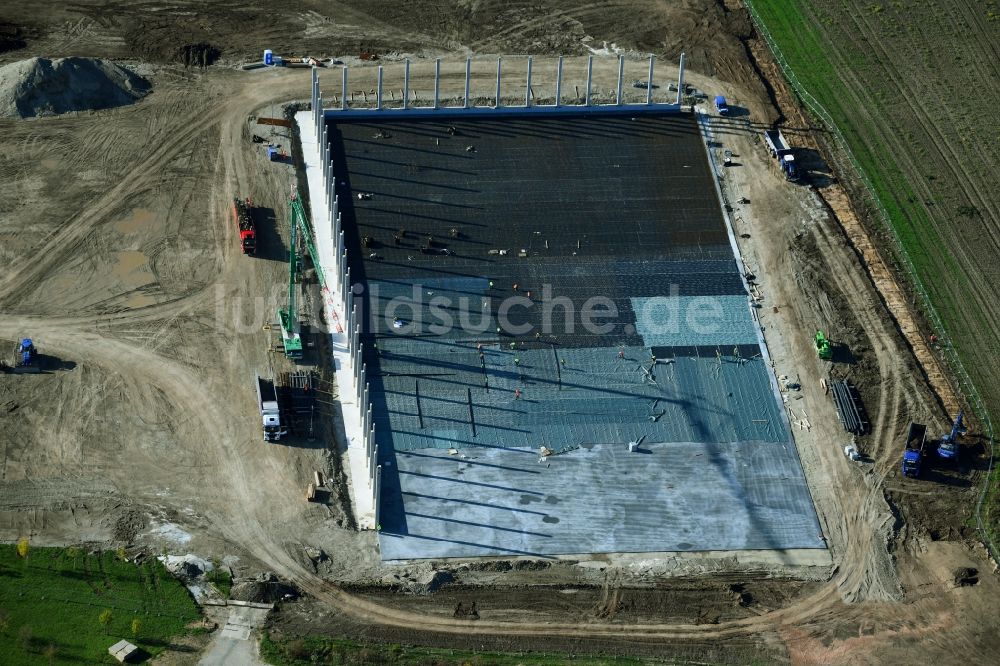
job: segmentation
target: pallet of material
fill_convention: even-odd
[[[865,433],[868,427],[857,391],[846,381],[834,381],[830,386],[839,419],[847,432],[859,435]]]

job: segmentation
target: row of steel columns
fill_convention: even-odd
[[[318,69],[312,68],[312,105],[314,126],[318,142],[317,148],[319,155],[324,186],[324,203],[330,215],[337,281],[341,301],[344,305],[345,319],[342,325],[347,342],[355,396],[355,403],[358,407],[365,448],[367,485],[372,494],[376,527],[379,523],[381,471],[378,462],[378,447],[375,440],[369,385],[367,381],[367,368],[363,361],[364,347],[360,340],[362,324],[358,316],[359,304],[355,302],[355,291],[352,287],[338,197],[336,191],[332,157],[321,92],[319,88]],[[347,76],[345,67],[344,80],[346,85]],[[329,290],[334,285],[325,285]]]
[[[408,109],[410,104],[410,59],[405,59],[404,64],[404,78],[402,92],[402,109]],[[502,93],[503,57],[497,59],[496,74],[496,83],[494,108],[502,108]],[[525,100],[523,107],[532,106],[532,82],[533,60],[529,55],[527,59]],[[584,99],[584,106],[592,106],[593,56],[590,55],[587,64],[587,78]],[[624,56],[619,56],[615,105],[623,105]],[[440,108],[440,85],[441,59],[437,58],[435,62],[433,101],[432,108],[436,109]],[[559,56],[557,64],[555,101],[554,106],[562,106],[563,56]],[[470,88],[472,59],[467,57],[465,68],[465,82],[462,108],[470,108]],[[655,56],[650,55],[649,60],[646,93],[646,105],[653,105],[653,83]],[[376,100],[376,110],[382,110],[384,100],[383,89],[384,73],[383,66],[379,65],[377,71]],[[344,67],[342,71],[341,94],[341,110],[349,109],[348,68]],[[683,52],[680,57],[676,103],[679,107],[682,101],[685,58]],[[314,100],[320,97],[314,68]]]

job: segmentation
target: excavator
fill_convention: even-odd
[[[943,435],[938,445],[937,451],[938,457],[944,460],[953,460],[957,458],[959,450],[958,438],[962,435],[966,434],[967,429],[963,424],[964,410],[960,409],[954,421],[950,433]]]
[[[823,360],[830,360],[832,357],[832,353],[831,346],[829,341],[821,330],[818,330],[814,340],[817,353],[819,358]]]

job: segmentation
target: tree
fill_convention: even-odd
[[[0,609],[0,634],[6,634],[7,631],[10,625],[10,620],[11,620],[9,612],[5,609]]]
[[[105,609],[100,613],[99,618],[99,622],[104,629],[106,635],[107,635],[109,626],[113,618],[113,614],[111,609]]]
[[[16,551],[18,556],[23,559],[27,559],[28,555],[30,551],[30,541],[28,537],[23,537],[18,540],[16,547]]]
[[[138,638],[140,632],[142,628],[142,622],[139,617],[134,617],[131,622],[131,631],[134,638]]]
[[[53,664],[58,653],[58,648],[54,643],[50,643],[44,650],[43,654],[47,659],[50,666]]]

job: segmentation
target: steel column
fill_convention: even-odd
[[[646,101],[647,105],[652,104],[653,79],[655,56],[650,54],[647,83],[647,99]]]
[[[527,65],[526,84],[525,107],[531,107],[531,91],[532,69],[532,57],[528,55]]]
[[[379,64],[377,71],[376,105],[376,110],[381,110],[382,106],[383,73],[383,66]]]
[[[470,89],[471,67],[471,58],[467,58],[466,62],[465,77],[464,100],[464,108],[469,108],[470,104]]]
[[[403,110],[407,109],[409,105],[409,99],[410,65],[410,60],[406,59],[404,62],[404,73],[403,96]]]
[[[563,56],[559,56],[557,67],[556,83],[555,102],[555,107],[560,107],[561,103],[562,75],[563,75]]]
[[[345,65],[342,70],[342,95],[341,104],[342,110],[348,110],[348,69]]]
[[[375,527],[376,531],[381,531],[380,518],[380,506],[381,484],[381,465],[376,465],[376,474],[374,487],[373,491],[374,495],[373,499],[374,507]]]
[[[501,87],[502,65],[502,57],[499,57],[497,61],[496,90],[495,108],[500,108],[501,104]]]
[[[679,66],[676,102],[679,108],[682,102],[682,98],[684,90],[684,81],[685,59],[685,53],[680,53]]]
[[[617,106],[623,104],[623,87],[624,65],[624,56],[619,56],[617,85],[616,102]]]
[[[590,107],[591,101],[592,80],[593,60],[593,55],[588,56],[586,89],[585,94],[585,105]]]
[[[435,61],[434,95],[433,104],[434,109],[439,109],[440,84],[440,75],[441,59],[437,58]]]

